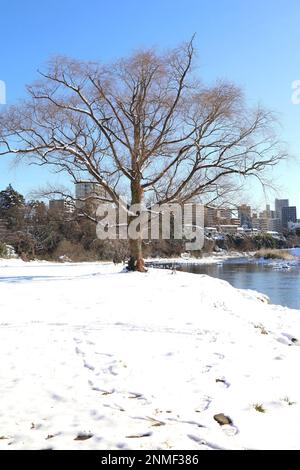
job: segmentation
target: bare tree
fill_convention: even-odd
[[[142,204],[146,199],[156,203],[184,203],[200,197],[203,202],[207,198],[213,199],[230,189],[227,181],[253,176],[263,181],[264,170],[278,163],[285,155],[273,131],[274,119],[271,113],[260,108],[253,110],[247,109],[240,89],[230,83],[220,82],[208,88],[199,82],[193,69],[194,54],[193,40],[169,52],[160,54],[153,50],[140,51],[127,58],[108,65],[84,62],[64,57],[57,57],[50,61],[46,71],[40,73],[40,80],[27,87],[29,97],[25,102],[8,108],[0,116],[0,155],[15,154],[21,157],[29,156],[32,161],[39,165],[51,165],[58,172],[66,172],[75,182],[93,178],[104,190],[102,200],[120,204],[120,195],[130,194],[130,204]],[[142,240],[130,240],[131,268],[143,272]],[[130,213],[129,222],[135,216]]]

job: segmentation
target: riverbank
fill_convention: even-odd
[[[0,350],[1,358],[0,395],[2,410],[0,425],[0,449],[196,449],[300,449],[300,407],[298,378],[295,372],[298,368],[300,339],[299,312],[269,305],[265,296],[253,292],[235,289],[225,282],[208,277],[150,269],[147,274],[125,273],[111,264],[95,264],[11,263],[6,260],[0,267],[0,297],[1,311]],[[228,424],[221,426],[213,417],[223,413],[228,419]]]
[[[147,266],[154,267],[158,266],[161,267],[165,266],[167,268],[171,270],[172,266],[177,267],[188,265],[195,266],[221,264],[227,261],[237,259],[247,258],[250,260],[255,259],[259,259],[285,261],[294,261],[299,260],[299,256],[292,254],[289,250],[267,249],[262,249],[255,252],[225,251],[218,253],[204,253],[201,258],[195,258],[191,256],[185,256],[174,258],[159,257],[153,258],[146,258],[145,262]]]
[[[239,252],[235,251],[233,252],[229,252],[211,253],[203,254],[203,257],[199,258],[189,257],[165,258],[161,257],[151,258],[146,258],[145,260],[146,264],[155,266],[156,265],[162,265],[164,264],[169,266],[176,265],[204,265],[217,264],[226,260],[250,257],[254,256],[254,253],[244,252]]]

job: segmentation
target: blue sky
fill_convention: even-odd
[[[274,175],[282,187],[277,196],[286,196],[300,208],[299,174],[300,150],[300,107],[291,103],[291,85],[294,80],[300,80],[300,2],[296,0],[155,0],[144,2],[137,0],[84,0],[53,0],[46,2],[34,1],[2,0],[0,7],[0,34],[1,46],[0,79],[6,82],[8,104],[24,96],[24,86],[36,78],[36,71],[52,54],[64,54],[84,59],[107,61],[125,55],[142,46],[172,47],[196,34],[196,46],[198,50],[199,73],[203,79],[210,82],[218,78],[224,78],[232,80],[243,88],[250,103],[260,102],[278,113],[282,126],[282,136],[288,143],[293,159],[276,170]],[[48,181],[54,183],[58,178],[47,171],[32,167],[14,167],[10,158],[0,161],[0,189],[10,183],[26,195],[32,190]],[[249,200],[264,203],[264,198],[250,193]]]

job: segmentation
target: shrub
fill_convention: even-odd
[[[79,243],[75,243],[67,240],[63,240],[59,242],[57,249],[53,252],[53,259],[58,260],[67,259],[75,262],[88,261],[94,260],[90,253],[85,250],[83,246]]]

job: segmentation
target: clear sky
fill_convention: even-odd
[[[196,34],[196,46],[198,50],[199,72],[204,80],[211,82],[217,78],[231,79],[243,88],[250,103],[260,102],[277,112],[281,121],[283,138],[288,142],[293,159],[276,170],[275,175],[282,187],[278,196],[286,196],[300,209],[300,106],[293,105],[291,99],[292,92],[291,85],[294,80],[300,80],[300,0],[153,0],[149,1],[133,0],[49,0],[45,2],[34,0],[2,0],[0,4],[0,79],[7,83],[7,100],[9,104],[24,96],[24,86],[36,78],[36,71],[52,54],[63,54],[85,59],[107,61],[125,55],[142,46],[172,47]],[[0,189],[10,183],[25,195],[38,186],[48,182],[56,183],[58,178],[47,171],[32,167],[13,167],[10,159],[0,160]],[[264,197],[250,194],[248,199],[264,203]]]

